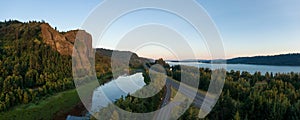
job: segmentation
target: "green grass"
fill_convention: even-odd
[[[75,105],[80,102],[80,98],[78,97],[76,89],[72,89],[74,90],[65,91],[54,95],[49,97],[44,100],[40,100],[40,101],[36,103],[32,103],[24,105],[20,105],[15,107],[9,111],[0,113],[0,120],[52,120],[56,112],[62,111],[62,110],[66,112],[70,110]]]

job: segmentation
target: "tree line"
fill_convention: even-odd
[[[230,70],[227,74],[224,86],[223,91],[217,103],[209,115],[204,119],[211,119],[222,120],[233,119],[237,120],[244,119],[259,119],[263,120],[267,119],[278,120],[288,119],[295,120],[300,119],[300,77],[300,73],[268,73],[262,74],[258,72],[251,74],[249,72],[243,71],[244,72]],[[210,76],[212,71],[208,69],[200,68],[200,82],[199,89],[207,90],[209,84]],[[197,117],[199,109],[192,105],[180,119],[198,119]]]

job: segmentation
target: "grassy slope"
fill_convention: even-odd
[[[74,90],[65,91],[49,97],[44,100],[42,100],[35,104],[33,103],[25,105],[21,105],[17,106],[11,110],[6,112],[0,113],[0,120],[20,119],[25,120],[34,120],[41,119],[46,120],[53,119],[54,114],[62,110],[66,111],[67,112],[69,110],[80,101],[80,100],[77,94],[76,89],[72,89]]]

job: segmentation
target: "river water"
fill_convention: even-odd
[[[118,77],[118,78],[96,88],[94,91],[92,99],[92,106],[91,111],[92,113],[97,112],[102,108],[107,106],[108,104],[112,103],[117,99],[121,98],[121,96],[125,96],[130,93],[133,93],[140,89],[144,86],[146,85],[144,81],[144,77],[143,77],[142,73],[137,73],[132,75],[126,76],[126,75]]]
[[[274,73],[289,73],[291,72],[300,73],[300,66],[278,66],[262,65],[258,65],[240,64],[210,64],[206,63],[190,62],[168,62],[171,66],[174,65],[178,65],[178,64],[182,65],[193,66],[203,68],[208,68],[212,69],[219,68],[218,66],[226,66],[226,70],[229,71],[233,70],[236,71],[246,71],[252,74],[253,74],[257,71],[259,71],[263,74],[267,73],[265,72]]]

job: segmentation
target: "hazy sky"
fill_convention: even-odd
[[[300,53],[300,0],[230,0],[217,1],[199,0],[197,1],[204,7],[215,23],[222,37],[226,56],[228,58],[240,56],[248,56],[274,54],[287,53]],[[46,1],[40,0],[7,0],[0,3],[0,20],[16,19],[21,21],[36,20],[44,20],[50,23],[53,27],[57,27],[61,31],[66,31],[79,28],[92,11],[101,1],[97,0],[50,0]],[[175,16],[162,12],[153,11],[142,11],[133,13],[120,19],[112,28],[108,30],[106,37],[112,41],[120,37],[118,31],[126,30],[130,33],[129,29],[139,23],[155,22],[156,21],[161,24],[174,25],[173,29],[190,36],[190,38],[186,38],[196,52],[196,56],[199,58],[209,59],[208,51],[200,37],[195,34],[191,26],[183,22],[179,25],[176,25],[180,20]],[[150,57],[165,57],[168,59],[172,59],[172,55],[166,55],[167,50],[156,46],[158,48],[148,46],[136,52],[141,56]],[[108,43],[108,39],[101,47],[111,48],[115,42]],[[140,19],[143,14],[143,18],[147,16],[152,19]],[[154,48],[157,50],[149,50]],[[120,4],[127,4],[125,2]]]

